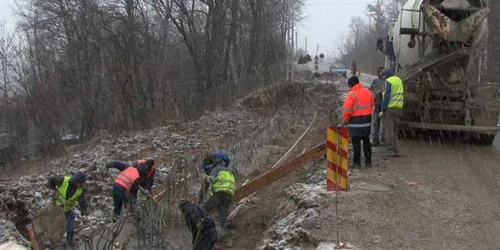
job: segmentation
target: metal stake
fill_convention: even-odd
[[[337,162],[336,167],[336,188],[335,192],[336,214],[336,218],[337,242],[337,246],[340,246],[339,226],[338,211],[338,200],[339,182],[340,180],[339,175],[340,155],[340,129],[343,128],[339,126],[338,128],[337,126],[337,139],[336,154],[337,152],[336,159],[337,157],[336,162]]]
[[[337,152],[336,158],[337,156],[336,163],[337,161],[336,168],[336,181],[335,200],[336,220],[336,227],[337,241],[337,245],[334,249],[340,249],[345,248],[345,244],[340,242],[339,224],[338,203],[338,196],[340,180],[339,172],[339,168],[341,163],[340,150],[340,131],[343,127],[344,126],[341,125],[337,126],[337,137],[336,154]]]

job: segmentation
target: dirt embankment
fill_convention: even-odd
[[[109,225],[112,203],[110,199],[111,187],[109,176],[104,169],[105,163],[112,160],[131,160],[144,157],[154,157],[157,161],[159,191],[165,187],[168,191],[163,205],[168,208],[173,207],[176,199],[185,196],[192,196],[196,194],[198,181],[198,167],[204,150],[219,148],[230,152],[235,166],[242,177],[239,182],[261,172],[265,167],[274,164],[288,148],[313,118],[315,112],[320,111],[316,117],[316,126],[308,133],[321,135],[327,118],[323,109],[329,109],[334,105],[333,96],[335,88],[332,84],[309,83],[296,83],[275,85],[258,91],[240,100],[227,109],[204,114],[199,120],[125,134],[119,137],[113,137],[103,131],[100,135],[88,143],[72,148],[66,156],[46,161],[41,161],[27,169],[25,175],[18,180],[14,179],[4,183],[0,193],[2,200],[8,202],[12,201],[12,192],[21,194],[19,200],[26,203],[28,213],[35,217],[37,213],[50,205],[50,192],[44,185],[51,174],[71,174],[78,170],[83,170],[89,173],[89,189],[87,193],[90,201],[90,214],[89,221],[79,221],[79,230]],[[59,242],[42,241],[49,248]],[[6,218],[10,218],[6,210],[1,207],[0,211]],[[190,247],[182,244],[179,249],[185,249]],[[172,229],[177,223],[172,223],[167,229]],[[297,148],[302,149],[306,147],[304,143]],[[186,230],[183,226],[178,230]]]

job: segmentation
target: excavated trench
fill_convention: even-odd
[[[331,115],[337,108],[336,85],[326,82],[302,82],[298,83],[274,85],[257,91],[238,101],[228,109],[206,114],[198,121],[178,125],[164,140],[170,141],[165,145],[158,139],[149,139],[149,135],[156,138],[160,135],[165,136],[163,130],[172,131],[172,128],[156,129],[144,133],[144,137],[136,135],[114,139],[107,136],[93,142],[97,145],[85,148],[96,148],[100,150],[93,151],[77,152],[70,158],[55,161],[62,169],[65,162],[70,166],[70,173],[82,168],[91,173],[89,199],[91,206],[90,222],[79,221],[77,231],[80,249],[112,249],[112,242],[127,245],[126,249],[190,249],[191,237],[176,207],[176,200],[187,196],[194,200],[198,192],[199,178],[199,165],[204,151],[218,148],[228,151],[238,172],[238,181],[239,185],[265,171],[280,159],[293,144],[315,117],[313,125],[304,140],[297,144],[291,155],[299,154],[303,150],[314,145],[324,137],[324,128],[333,121]],[[139,157],[155,157],[159,169],[157,181],[159,185],[153,195],[161,196],[160,206],[154,204],[144,195],[140,195],[141,200],[135,214],[142,213],[138,218],[133,216],[119,225],[111,223],[108,219],[111,208],[110,185],[102,166],[110,159],[125,159],[132,160]],[[233,233],[219,245],[220,249],[248,249],[256,246],[270,222],[285,210],[275,209],[279,206],[287,210],[285,188],[303,177],[308,171],[302,170],[288,176],[262,191],[262,209],[253,209],[254,213],[237,215],[233,223]],[[47,202],[39,197],[47,197],[51,191],[43,189],[37,192],[28,192],[24,190],[46,181],[45,176],[56,173],[48,171],[42,176],[34,176],[20,181],[19,188],[30,201],[27,209],[18,211],[15,220],[21,233],[25,235],[25,224],[30,223],[28,214],[40,212]],[[122,142],[137,141],[153,141],[152,145],[142,145],[138,148],[126,150]],[[62,244],[39,239],[42,246],[57,250]],[[187,140],[187,145],[180,148],[173,148],[176,142]],[[224,127],[228,131],[216,131]],[[198,126],[207,124],[211,122],[210,126]],[[197,143],[202,139],[204,144]]]

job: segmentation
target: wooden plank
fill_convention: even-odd
[[[34,229],[33,224],[29,224],[25,226],[27,230],[29,238],[32,244],[32,249],[34,250],[38,250],[40,249],[38,243],[38,242]]]
[[[245,185],[237,189],[234,197],[232,203],[237,202],[268,185],[301,167],[308,163],[325,155],[326,153],[326,144],[322,143],[308,150],[304,153],[286,162],[267,172],[262,174],[251,181]]]

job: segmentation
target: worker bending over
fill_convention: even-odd
[[[114,214],[113,221],[115,221],[120,216],[122,211],[122,207],[125,206],[131,208],[136,201],[140,183],[144,182],[144,179],[147,173],[147,166],[139,164],[137,168],[132,165],[122,162],[114,161],[116,162],[111,162],[106,165],[106,169],[113,168],[118,169],[120,172],[118,176],[115,180],[113,186],[113,201],[114,205],[113,216]]]
[[[207,212],[196,205],[191,203],[188,199],[184,199],[180,201],[178,206],[184,216],[186,224],[190,231],[192,235],[192,242],[194,250],[212,250],[217,239],[217,233],[214,221],[212,219],[207,213]]]
[[[209,177],[206,179],[211,183],[210,194],[210,198],[203,204],[202,208],[208,212],[215,208],[217,209],[218,219],[221,230],[220,234],[223,236],[227,230],[228,226],[227,224],[228,210],[231,200],[235,193],[235,186],[236,172],[231,166],[226,166],[224,160],[220,159],[215,159],[215,166],[212,170]]]
[[[198,197],[198,204],[204,204],[210,186],[209,177],[213,168],[216,166],[214,161],[220,161],[224,166],[229,166],[230,162],[230,159],[226,152],[220,151],[213,152],[207,152],[202,162],[201,171],[201,177],[202,175],[200,189]]]
[[[372,114],[374,107],[374,98],[372,92],[364,87],[359,81],[358,76],[354,76],[348,79],[348,85],[350,89],[344,102],[344,108],[343,115],[344,123],[348,128],[353,147],[353,159],[354,167],[357,168],[361,166],[361,141],[363,144],[363,148],[365,159],[365,163],[367,167],[371,167],[372,163],[372,153],[370,139],[370,134]]]
[[[49,188],[55,191],[55,201],[57,206],[62,207],[65,213],[66,220],[66,224],[65,228],[66,232],[66,248],[72,249],[73,243],[75,224],[75,214],[73,210],[74,205],[78,202],[79,204],[81,215],[84,216],[87,214],[87,202],[85,196],[85,192],[84,185],[86,181],[86,175],[82,172],[79,171],[75,173],[73,177],[67,176],[54,176],[49,178],[48,183]]]

